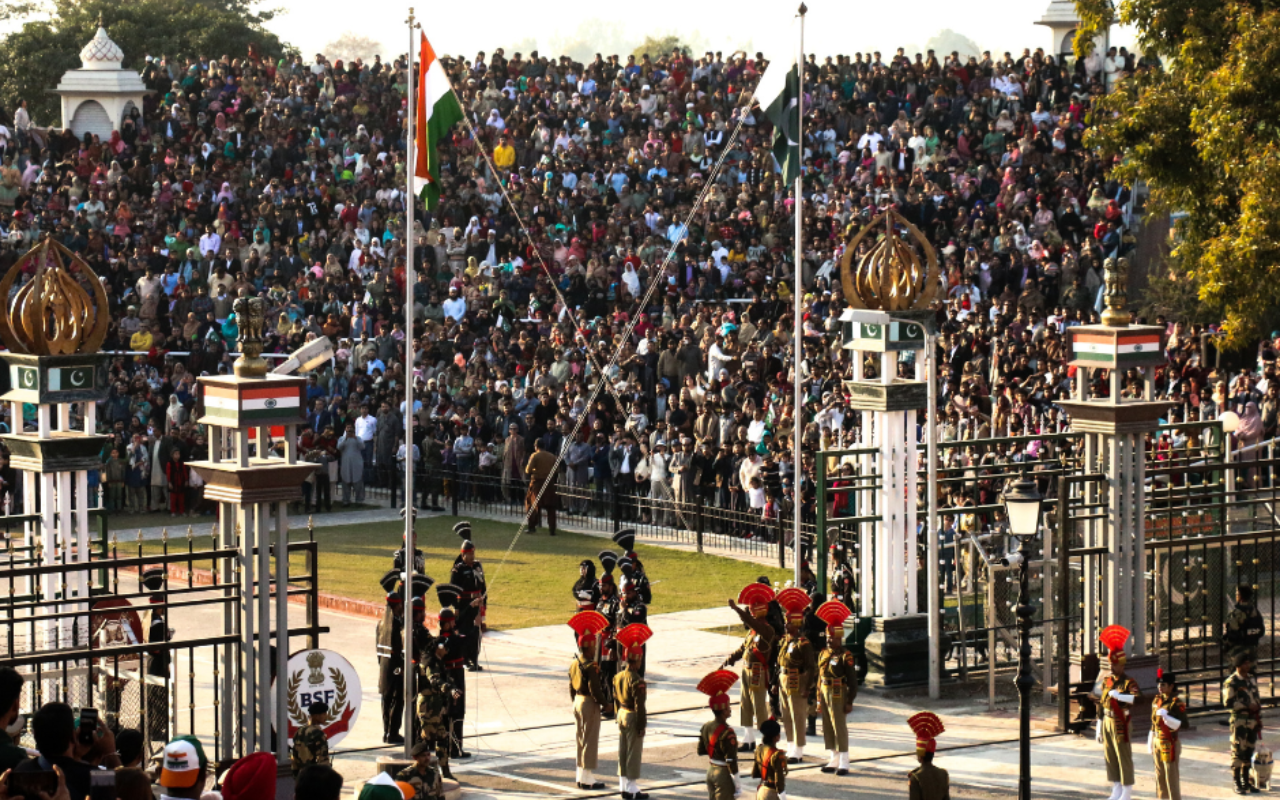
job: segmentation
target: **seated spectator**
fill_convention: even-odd
[[[295,797],[311,800],[339,800],[342,790],[344,781],[343,776],[335,771],[331,766],[315,764],[304,767],[300,772],[295,783]]]

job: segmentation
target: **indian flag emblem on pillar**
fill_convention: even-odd
[[[226,386],[214,384],[204,384],[204,401],[206,413],[212,423],[218,424],[224,420],[227,426],[234,427],[249,425],[259,426],[274,423],[296,422],[302,415],[302,395],[300,387],[295,384],[273,386],[269,384],[258,386]]]
[[[1073,332],[1072,347],[1072,360],[1088,366],[1103,367],[1125,367],[1164,363],[1165,359],[1162,350],[1160,333],[1149,329],[1130,332],[1119,331],[1115,333],[1105,332],[1079,331]]]

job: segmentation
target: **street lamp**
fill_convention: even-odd
[[[1029,597],[1028,544],[1038,533],[1043,499],[1034,480],[1025,479],[1017,482],[1004,493],[1003,500],[1009,532],[1018,538],[1019,548],[1014,557],[1007,559],[1011,563],[1016,562],[1019,567],[1019,596],[1016,610],[1020,632],[1018,674],[1015,683],[1019,693],[1020,736],[1018,799],[1031,800],[1030,755],[1030,696],[1034,683],[1031,671],[1031,637],[1032,618],[1035,612]]]

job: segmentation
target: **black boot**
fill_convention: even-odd
[[[1247,788],[1245,786],[1243,776],[1243,770],[1239,767],[1233,767],[1234,790],[1236,794],[1244,795],[1249,793]]]
[[[806,735],[809,736],[816,736],[816,717],[809,716],[807,720]]]

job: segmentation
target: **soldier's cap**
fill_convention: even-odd
[[[412,608],[415,610],[421,609],[425,610],[425,599],[421,596],[415,596],[412,600]]]
[[[617,554],[610,550],[605,550],[600,552],[598,557],[601,563],[605,575],[610,575],[617,565],[619,559]]]
[[[410,750],[410,756],[416,758],[423,755],[435,752],[432,744],[426,741],[420,741]]]
[[[436,586],[437,597],[442,608],[446,608],[456,606],[460,599],[462,594],[461,589],[455,585],[446,583]]]
[[[414,575],[411,580],[412,594],[415,598],[425,596],[430,590],[435,582],[431,577],[424,575]]]
[[[624,557],[617,562],[617,567],[625,576],[629,576],[634,572],[635,566],[633,561],[629,558]]]
[[[772,586],[771,580],[766,576],[761,575],[757,578],[756,582],[766,586]]]
[[[167,576],[167,570],[163,567],[153,567],[144,570],[141,577],[144,588],[153,592],[161,591],[164,587]]]
[[[314,716],[328,714],[329,708],[327,704],[323,701],[318,701],[308,705],[308,714]]]
[[[1246,663],[1251,663],[1257,660],[1248,649],[1241,648],[1237,650],[1232,658],[1232,664],[1236,669]]]
[[[1159,684],[1177,685],[1177,677],[1175,673],[1159,668],[1157,676],[1157,680]]]
[[[474,543],[469,539],[464,539],[460,546],[460,553],[474,552],[475,548]]]
[[[456,619],[456,614],[452,607],[443,607],[438,616],[440,620],[451,619]],[[441,644],[439,646],[443,647],[445,645]]]
[[[400,580],[402,572],[398,570],[390,570],[379,579],[379,582],[384,591],[389,594],[393,593],[397,584]]]
[[[634,551],[636,534],[635,530],[631,528],[625,528],[616,532],[612,537],[612,541],[629,554]]]
[[[471,523],[465,520],[456,523],[453,529],[456,534],[463,538],[470,538],[471,532]]]

